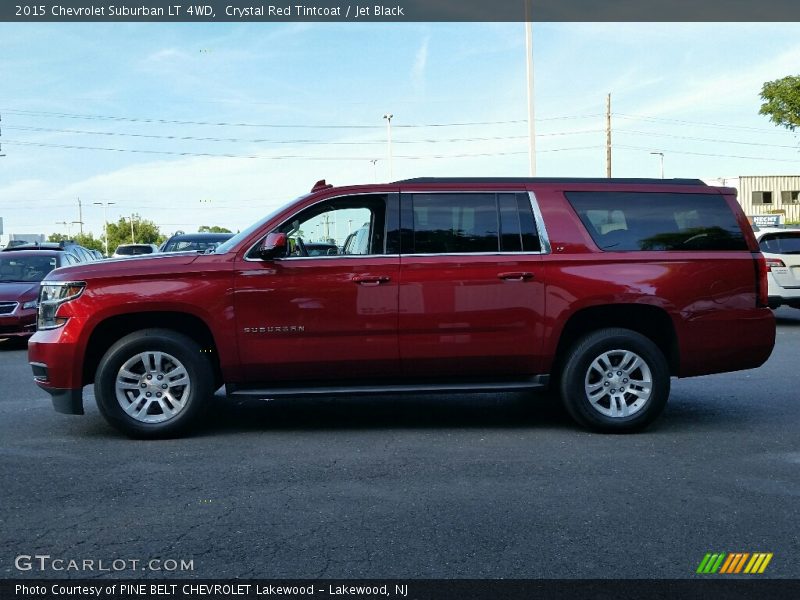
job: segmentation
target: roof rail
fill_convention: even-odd
[[[679,185],[708,185],[700,179],[662,179],[640,178],[591,178],[569,177],[468,177],[461,178],[455,177],[421,177],[410,179],[395,181],[394,184],[432,184],[441,183],[445,184],[456,183],[539,183],[543,184],[552,183],[598,184],[602,183],[615,184]]]

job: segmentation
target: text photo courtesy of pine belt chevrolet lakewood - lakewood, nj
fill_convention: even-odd
[[[778,0],[697,3],[545,1],[348,3],[332,0],[292,3],[41,0],[0,4],[0,513],[0,598],[13,600],[303,598],[403,599],[794,598],[800,594],[797,534],[800,450],[796,359],[800,332],[800,4]]]

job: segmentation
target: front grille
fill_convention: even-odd
[[[17,302],[0,302],[0,315],[7,315],[13,313],[17,307],[19,303]]]

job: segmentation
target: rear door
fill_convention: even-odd
[[[537,355],[542,336],[544,297],[541,270],[542,243],[537,233],[530,196],[523,190],[473,192],[451,190],[432,192],[407,192],[401,194],[401,264],[399,332],[400,354],[405,377],[430,379],[460,377],[468,379],[501,376],[526,375],[538,372]]]

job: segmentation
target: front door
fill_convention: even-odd
[[[386,254],[387,222],[390,200],[397,203],[397,195],[371,194],[324,200],[305,209],[274,230],[288,235],[289,247],[285,256],[272,260],[247,258],[237,265],[235,303],[238,340],[246,378],[250,383],[306,380],[309,384],[341,380],[360,380],[389,378],[399,373],[399,355],[397,337],[399,256]]]

